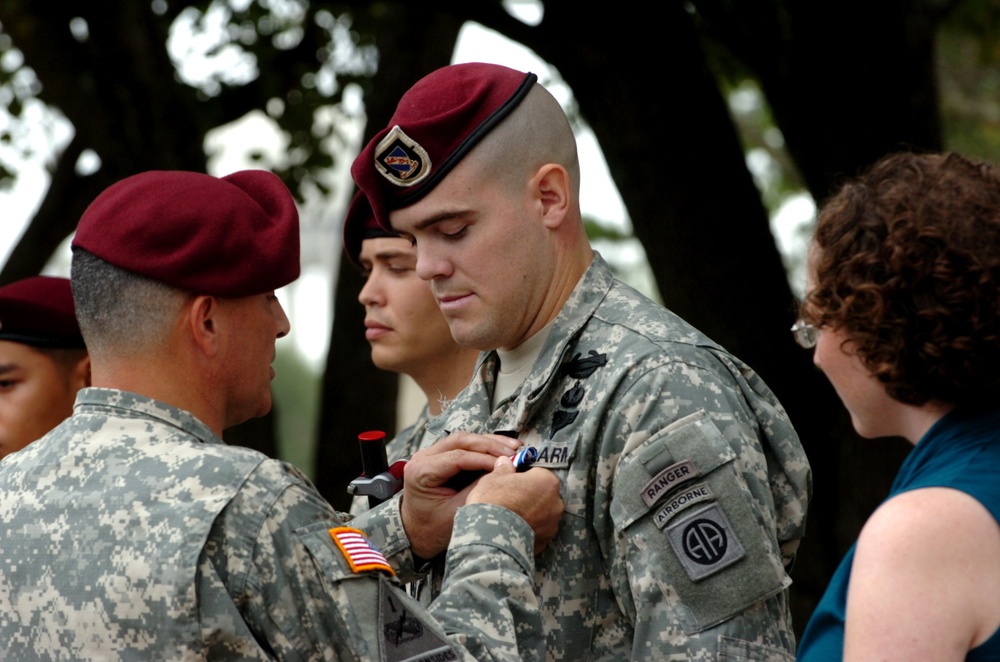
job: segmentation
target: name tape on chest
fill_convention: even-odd
[[[680,517],[666,529],[666,534],[681,564],[692,581],[699,581],[715,574],[743,558],[746,553],[731,524],[717,502]]]
[[[337,527],[329,530],[331,537],[344,556],[353,572],[358,573],[372,571],[383,571],[393,575],[395,574],[393,570],[382,553],[372,545],[368,539],[360,530],[348,527]]]
[[[575,442],[566,442],[562,443],[546,443],[537,447],[538,455],[532,466],[552,469],[555,468],[569,468],[575,446]]]

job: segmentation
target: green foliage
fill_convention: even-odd
[[[313,370],[290,343],[286,341],[277,343],[277,352],[274,364],[276,376],[272,383],[272,391],[275,402],[278,456],[303,470],[308,475],[313,476],[314,467],[316,434],[315,427],[317,421],[320,392],[320,375]]]
[[[993,0],[968,0],[958,5],[941,27],[937,41],[938,60],[937,65],[945,143],[948,148],[970,156],[996,162],[1000,161],[1000,5]]]
[[[597,219],[585,216],[583,219],[586,233],[591,240],[604,240],[612,242],[619,242],[634,238],[631,233],[627,233]]]

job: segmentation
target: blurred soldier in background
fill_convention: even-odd
[[[36,276],[0,288],[0,458],[17,451],[45,434],[71,414],[77,391],[90,384],[90,362],[74,312],[70,281],[64,278]]]

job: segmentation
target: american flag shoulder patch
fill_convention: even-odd
[[[360,530],[348,527],[337,527],[329,530],[330,535],[348,562],[352,571],[357,573],[375,570],[385,571],[392,575],[396,574],[393,570],[382,553],[375,548]]]

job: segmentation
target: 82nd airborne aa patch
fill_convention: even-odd
[[[412,186],[423,180],[431,171],[431,162],[426,150],[404,133],[397,124],[389,132],[376,146],[374,157],[374,163],[377,170],[389,181],[397,186],[406,187]]]
[[[667,527],[666,533],[673,549],[691,580],[696,582],[713,575],[743,558],[746,554],[728,519],[717,502],[706,507],[699,509],[679,519]]]

